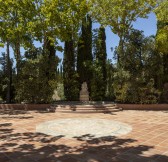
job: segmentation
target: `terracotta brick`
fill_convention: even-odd
[[[101,162],[148,162],[168,162],[168,154],[165,153],[168,152],[168,121],[168,116],[166,112],[157,111],[144,112],[146,111],[124,111],[115,113],[115,115],[97,114],[70,114],[52,113],[54,114],[46,113],[41,113],[32,111],[28,114],[25,114],[23,119],[18,116],[4,116],[0,115],[0,162],[27,162],[28,160],[32,161],[41,162],[45,161],[50,162],[59,162],[59,160],[62,162],[79,162]],[[57,137],[51,136],[44,134],[35,132],[36,125],[46,121],[49,121],[57,119],[64,119],[67,118],[98,118],[118,121],[123,122],[132,126],[133,130],[129,134],[123,135],[119,137],[114,137],[110,139],[93,139],[81,141],[77,139],[68,139],[64,137]],[[31,116],[33,118],[28,118]]]

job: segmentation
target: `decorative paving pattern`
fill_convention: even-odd
[[[55,136],[59,136],[61,135],[66,137],[69,138],[77,137],[85,135],[90,135],[95,137],[114,136],[118,136],[123,135],[129,133],[132,129],[132,127],[124,123],[123,123],[116,121],[103,119],[93,118],[92,119],[88,118],[70,118],[66,119],[59,119],[42,123],[36,126],[36,131],[42,133],[46,133],[44,134]]]
[[[25,114],[17,114],[13,115],[9,114],[0,114],[0,162],[168,162],[168,111],[121,111],[110,114],[93,114],[57,113],[47,113],[31,111]],[[114,122],[118,121],[124,123],[131,125],[132,129],[130,133],[117,137],[104,135],[104,138],[98,138],[87,135],[76,138],[56,137],[36,132],[36,126],[48,121],[65,120],[64,126],[69,123],[67,119],[76,120],[77,118],[86,120],[87,119],[93,122],[95,119],[106,120]],[[93,129],[90,123],[88,132]],[[119,128],[113,127],[112,131],[115,131]],[[74,127],[73,125],[69,124],[69,129]],[[83,126],[81,122],[79,126]],[[57,130],[54,126],[53,129]],[[85,138],[89,136],[89,139]]]

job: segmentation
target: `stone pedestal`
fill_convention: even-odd
[[[89,101],[89,94],[87,84],[85,81],[82,85],[82,87],[80,93],[80,101]]]

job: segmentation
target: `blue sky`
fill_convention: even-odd
[[[148,19],[143,19],[139,18],[136,22],[133,23],[133,27],[136,29],[144,31],[144,35],[146,36],[155,35],[156,33],[157,27],[156,23],[156,18],[154,13],[153,13],[149,14],[149,15]],[[112,59],[113,55],[113,51],[112,53],[111,48],[112,46],[113,48],[118,45],[119,40],[118,36],[112,33],[110,28],[108,26],[106,29],[106,41],[107,51],[107,55],[109,59]],[[57,52],[57,55],[61,58],[63,57],[63,53]],[[1,57],[1,52],[5,52],[5,49],[0,47],[0,55]],[[13,57],[13,54],[12,49],[10,49],[11,57]],[[98,24],[94,24],[93,27],[94,28],[99,26]],[[24,51],[24,50],[22,49],[21,51],[23,55]],[[36,45],[39,46],[39,44]]]

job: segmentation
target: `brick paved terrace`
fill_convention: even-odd
[[[115,112],[111,114],[83,114],[77,113],[75,114],[71,113],[65,114],[57,112],[53,113],[46,113],[31,111],[24,114],[11,115],[5,114],[0,114],[0,162],[168,162],[168,111],[136,111],[131,110],[125,111]],[[53,136],[38,132],[36,132],[36,126],[42,123],[59,119],[77,119],[75,118],[104,119],[124,123],[132,127],[132,132],[118,136],[107,136],[105,133],[103,137],[97,137],[92,134],[87,134],[69,138],[63,135]],[[57,132],[57,127],[53,129]],[[74,129],[72,124],[71,128]]]

